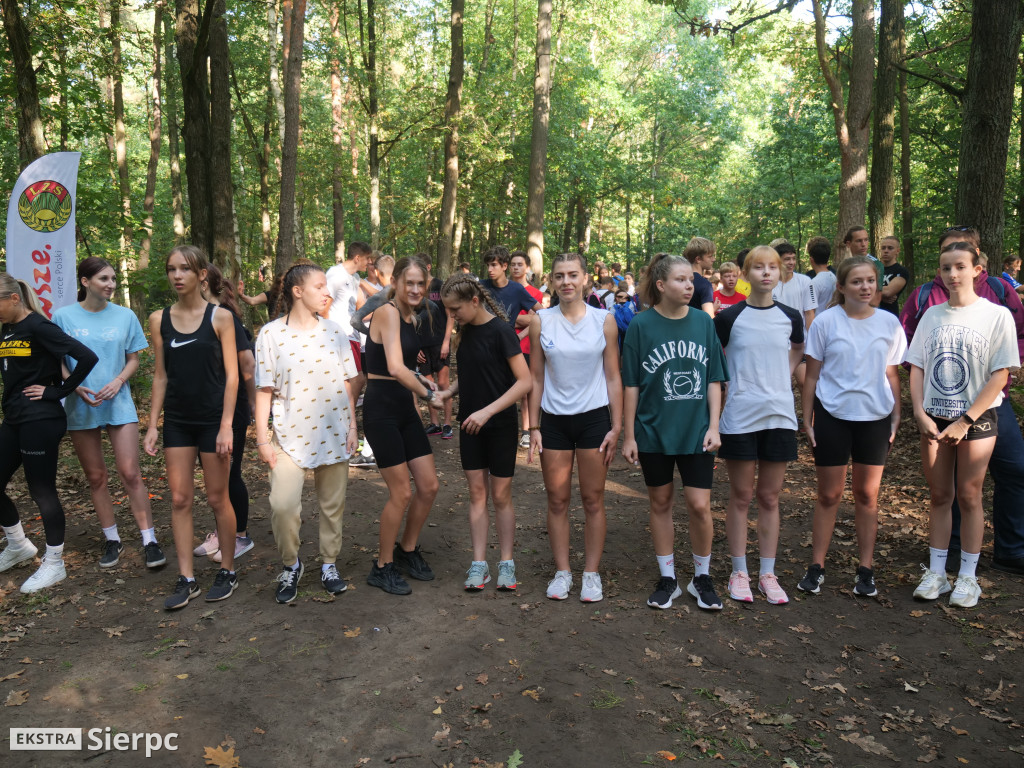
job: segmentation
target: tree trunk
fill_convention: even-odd
[[[1017,206],[1018,228],[1018,244],[1017,255],[1021,256],[1024,252],[1024,107],[1020,114],[1020,137],[1019,142],[1018,165],[1021,170],[1018,180],[1018,195]],[[1020,63],[1021,78],[1021,104],[1024,105],[1024,61]]]
[[[901,62],[901,40],[904,35],[903,0],[882,0],[880,13],[878,63],[875,84],[875,106],[873,116],[873,126],[869,216],[869,227],[872,237],[873,253],[880,253],[881,238],[895,234],[895,182],[894,171],[895,115],[899,73],[895,66]]]
[[[826,39],[825,21],[820,0],[813,0],[816,48],[820,68],[829,88],[837,138],[840,151],[839,224],[836,242],[837,250],[843,247],[843,236],[848,228],[855,225],[864,226],[867,197],[867,153],[869,145],[870,120],[874,58],[874,0],[852,0],[851,58],[848,100],[844,102],[843,84],[839,72],[833,70],[829,62],[830,53]]]
[[[903,241],[902,254],[902,263],[910,273],[913,282],[915,275],[913,205],[911,192],[910,145],[910,128],[909,105],[907,90],[906,72],[901,69],[899,73],[899,98],[901,141],[900,170],[901,178],[901,208]],[[906,53],[906,37],[905,32],[900,38],[900,62],[904,60]]]
[[[452,257],[459,172],[458,146],[459,138],[459,123],[464,72],[463,21],[465,0],[451,0],[451,54],[448,86],[445,107],[444,175],[437,248],[437,273],[442,277],[447,277],[453,270]]]
[[[275,269],[277,273],[284,273],[294,261],[296,254],[295,236],[296,222],[296,184],[301,78],[306,0],[284,0],[282,8],[284,16],[285,27],[288,32],[284,45],[285,70],[284,87],[285,117],[284,141],[282,146],[281,185],[279,209],[279,226]]]
[[[329,19],[331,36],[330,73],[332,113],[332,195],[333,221],[333,250],[335,263],[341,263],[345,258],[344,170],[343,166],[344,154],[343,142],[345,130],[344,98],[342,88],[340,53],[341,46],[340,13],[337,3],[332,3],[329,12]]]
[[[185,243],[186,229],[181,180],[180,151],[179,144],[179,127],[177,118],[176,81],[173,72],[174,52],[171,44],[174,39],[170,26],[170,16],[164,12],[163,16],[165,45],[166,77],[165,105],[167,118],[168,134],[170,180],[172,204],[173,228],[176,245]]]
[[[583,195],[579,194],[576,200],[576,236],[577,252],[584,256],[588,252],[590,243],[590,212],[586,205]]]
[[[552,0],[538,0],[538,5],[533,113],[527,213],[527,249],[532,271],[538,275],[543,271],[545,178],[550,112],[551,66],[551,38]]]
[[[18,0],[1,0],[4,26],[15,71],[17,116],[20,168],[24,167],[47,152],[40,107],[36,74],[32,59],[28,30],[22,18]]]
[[[630,226],[631,228],[631,202],[627,197],[625,204],[625,243],[626,265],[627,271],[631,270],[632,266],[631,237]]]
[[[56,45],[58,68],[59,104],[60,124],[60,130],[59,147],[61,152],[67,151],[69,133],[68,90],[67,41],[62,40]]]
[[[357,0],[361,37],[366,38],[362,51],[364,68],[368,85],[368,100],[367,109],[369,138],[368,143],[368,166],[370,181],[370,243],[375,251],[380,248],[380,156],[378,114],[379,110],[379,89],[376,66],[377,58],[377,41],[375,11],[375,0],[366,0],[366,11],[364,20],[362,0]]]
[[[275,246],[273,238],[272,225],[270,209],[270,190],[269,171],[271,147],[271,133],[272,113],[274,109],[272,95],[268,85],[263,130],[262,159],[260,177],[261,230],[262,242],[262,250],[264,257],[264,264],[269,271],[273,263],[275,256]]]
[[[230,61],[225,0],[213,0],[214,4],[209,37],[210,71],[210,141],[211,151],[209,172],[212,213],[210,238],[213,248],[208,253],[212,262],[220,266],[226,275],[237,277],[239,269],[234,221],[233,188],[231,165],[231,133],[232,123],[230,81]]]
[[[121,209],[120,214],[121,230],[119,244],[119,266],[122,277],[121,286],[122,301],[126,304],[131,304],[134,312],[141,315],[142,309],[141,301],[137,306],[132,302],[129,287],[129,278],[135,271],[136,261],[132,252],[134,229],[132,218],[130,181],[127,163],[127,141],[124,117],[121,44],[122,31],[120,10],[121,0],[111,0],[107,33],[111,54],[111,69],[108,78],[108,95],[113,111],[113,133],[108,139],[108,145],[115,160]]]
[[[183,134],[185,149],[185,167],[191,227],[191,241],[210,255],[213,246],[211,225],[212,203],[209,181],[210,153],[210,111],[207,75],[208,65],[209,20],[200,15],[199,0],[176,0],[176,38],[181,75],[184,112]]]
[[[280,82],[281,76],[278,59],[279,25],[278,7],[281,0],[269,0],[267,5],[268,11],[268,56],[270,91],[277,112],[279,139],[283,146],[285,127],[285,104]],[[287,47],[289,31],[286,20],[284,32],[284,43]],[[283,65],[287,67],[287,61]]]
[[[150,259],[156,181],[161,149],[162,111],[162,59],[163,53],[162,24],[166,4],[165,0],[157,0],[154,6],[151,79],[152,85],[152,106],[150,114],[150,155],[147,167],[146,184],[143,205],[144,219],[142,225],[142,237],[138,258],[138,271],[143,274],[148,267]],[[130,291],[132,308],[141,319],[146,295],[144,286],[136,282],[132,286]]]
[[[991,0],[973,4],[971,46],[962,109],[962,126],[955,208],[956,222],[976,226],[981,234],[981,248],[989,257],[989,271],[999,275],[1002,268],[1005,211],[1004,196],[1009,134],[1013,113],[1017,61],[1024,25],[1024,5],[1018,0]]]
[[[572,249],[572,240],[574,225],[576,206],[576,197],[569,198],[566,208],[566,215],[563,228],[562,239],[560,251],[563,253],[569,253]]]

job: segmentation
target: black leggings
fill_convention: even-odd
[[[244,453],[248,423],[244,421],[240,424],[233,424],[233,445],[229,476],[228,492],[230,502],[234,510],[237,522],[235,530],[239,533],[246,531],[249,512],[249,494],[242,475],[242,461]]]
[[[20,522],[17,508],[6,492],[8,484],[18,468],[23,465],[29,493],[38,507],[43,522],[47,544],[51,546],[63,545],[65,538],[65,516],[56,491],[56,475],[59,443],[66,430],[67,423],[65,417],[29,421],[19,424],[0,423],[0,508],[0,525],[11,527]]]

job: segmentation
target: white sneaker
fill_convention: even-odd
[[[15,566],[34,558],[38,550],[28,539],[24,539],[20,544],[16,546],[8,541],[8,546],[0,554],[0,572],[5,571]]]
[[[547,589],[547,598],[555,600],[566,600],[572,588],[572,579],[571,572],[567,570],[565,571],[557,571],[554,577],[549,583]]]
[[[67,575],[63,560],[52,561],[44,557],[38,570],[21,586],[20,591],[26,594],[33,593],[54,585],[65,579]]]
[[[976,606],[982,593],[980,586],[975,577],[963,575],[959,575],[956,581],[950,596],[949,604],[954,607],[969,608]]]
[[[580,599],[583,602],[598,602],[603,600],[603,595],[601,579],[598,573],[584,573]]]
[[[920,582],[913,595],[915,599],[926,600],[936,600],[938,597],[951,591],[951,588],[945,573],[932,571],[922,564],[921,567],[924,573]]]

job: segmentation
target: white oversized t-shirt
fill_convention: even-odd
[[[329,318],[340,326],[347,338],[353,341],[360,341],[360,334],[352,326],[351,319],[357,308],[357,299],[359,295],[361,281],[358,274],[350,274],[343,262],[332,267],[326,273],[328,291],[332,301],[328,313]]]
[[[816,274],[811,280],[811,286],[816,303],[818,312],[823,311],[828,305],[831,300],[837,285],[836,275],[827,269],[822,272]]]
[[[307,469],[348,460],[346,441],[353,410],[343,383],[357,375],[349,340],[336,323],[322,318],[312,330],[299,330],[287,325],[283,317],[263,326],[256,341],[256,388],[273,388],[271,412],[275,437],[284,451],[300,467]]]
[[[917,327],[906,358],[907,362],[924,370],[924,409],[929,415],[946,420],[956,420],[974,403],[993,371],[1008,368],[1011,372],[1018,369],[1020,364],[1013,319],[1008,308],[980,298],[965,307],[951,307],[948,301],[928,308]],[[986,409],[999,406],[1004,398],[1000,391],[992,403],[985,404]]]
[[[773,292],[772,297],[775,301],[793,308],[802,313],[817,309],[819,305],[815,297],[810,278],[802,274],[794,273],[791,279],[784,283],[780,280]]]
[[[905,334],[896,315],[875,309],[871,316],[860,319],[851,319],[841,306],[837,305],[817,314],[809,330],[805,350],[806,356],[823,362],[815,393],[827,412],[836,418],[849,421],[876,421],[890,416],[895,404],[891,388],[886,377],[886,367],[901,364],[907,347]]]

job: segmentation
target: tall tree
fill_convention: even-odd
[[[902,263],[910,273],[912,280],[916,277],[915,270],[914,225],[914,209],[912,195],[910,125],[910,112],[907,88],[907,72],[901,64],[898,81],[901,147],[900,156],[902,243]],[[906,55],[906,37],[905,32],[900,39],[899,61],[903,62]]]
[[[282,7],[287,34],[284,45],[285,69],[284,87],[285,121],[284,140],[282,148],[281,181],[279,212],[279,227],[275,269],[277,273],[285,272],[295,259],[296,207],[296,185],[302,65],[306,0],[284,0]]]
[[[111,54],[110,69],[107,75],[107,98],[113,113],[113,132],[107,136],[108,148],[115,164],[120,202],[120,225],[119,261],[122,275],[127,277],[135,272],[136,260],[130,253],[132,247],[134,232],[131,204],[131,192],[127,156],[127,136],[125,126],[123,88],[123,67],[121,45],[123,30],[121,20],[121,0],[110,0],[109,15],[106,20],[107,36]],[[122,282],[123,298],[131,302],[129,282],[126,278]],[[140,303],[131,307],[141,317],[143,308]],[[140,298],[136,292],[135,300]]]
[[[174,36],[170,27],[170,15],[164,12],[163,17],[164,25],[166,76],[165,104],[167,117],[168,149],[173,228],[175,244],[183,244],[186,238],[186,228],[181,177],[181,158],[179,142],[180,130],[177,116],[176,75],[174,71],[174,63],[173,46]]]
[[[148,267],[150,259],[157,173],[161,150],[162,108],[162,59],[163,53],[162,26],[167,0],[158,0],[154,5],[154,17],[152,39],[152,47],[151,84],[152,92],[149,116],[150,154],[147,170],[143,209],[142,237],[138,257],[138,270],[143,273]],[[131,296],[132,310],[141,313],[144,309],[145,289],[136,281],[131,287]]]
[[[534,82],[533,114],[527,210],[527,250],[532,270],[537,274],[543,273],[545,180],[550,114],[551,71],[551,42],[552,0],[538,0],[537,32],[536,37],[536,64]]]
[[[1005,208],[1004,197],[1009,134],[1013,115],[1017,62],[1024,26],[1024,4],[1019,0],[990,0],[973,3],[970,52],[964,93],[955,210],[956,222],[976,226],[981,233],[981,248],[988,255],[990,271],[999,274],[1002,266]]]
[[[213,13],[210,26],[210,139],[211,151],[209,173],[212,217],[210,239],[211,243],[210,258],[230,275],[237,277],[239,271],[233,195],[231,139],[232,123],[230,76],[230,59],[225,0],[213,0]]]
[[[29,33],[21,14],[18,0],[0,0],[4,25],[15,70],[18,137],[20,165],[24,167],[47,152],[40,107],[36,71],[32,61]]]
[[[463,21],[465,0],[451,0],[451,53],[445,111],[444,175],[437,248],[437,265],[440,276],[446,276],[452,272],[453,239],[456,214],[456,198],[459,179],[459,122],[464,73]]]
[[[345,259],[345,220],[344,197],[344,178],[346,170],[344,166],[344,143],[346,123],[340,54],[341,48],[340,13],[337,2],[332,2],[329,11],[329,18],[331,37],[330,70],[330,80],[332,115],[332,181],[334,262],[339,263]]]
[[[873,118],[869,219],[874,253],[879,253],[882,238],[895,233],[895,187],[894,166],[896,101],[898,93],[900,55],[904,36],[904,0],[882,0],[880,13],[878,61],[875,82],[875,103]]]

